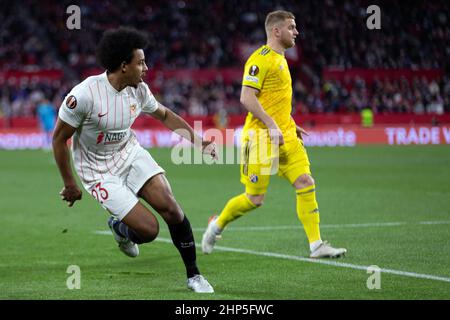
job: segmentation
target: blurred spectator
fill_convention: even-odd
[[[51,145],[52,135],[56,120],[56,111],[54,106],[50,103],[48,99],[43,98],[40,102],[37,107],[37,114],[39,121],[40,127],[44,134],[46,139],[45,144],[45,149],[50,149]]]

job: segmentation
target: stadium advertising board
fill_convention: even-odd
[[[442,144],[446,145],[450,144],[450,126],[378,126],[371,128],[363,128],[356,126],[318,126],[307,130],[310,136],[304,136],[304,142],[306,146],[325,146],[330,147],[343,146],[350,147],[358,145],[368,145],[372,144],[385,145],[438,145]],[[45,134],[36,129],[11,129],[9,130],[0,130],[0,149],[6,149],[10,150],[21,149],[36,149],[48,147],[46,144]],[[143,146],[147,148],[156,147],[172,147],[180,144],[180,139],[176,134],[164,129],[150,130],[152,129],[135,129],[138,139]],[[222,130],[214,129],[206,129],[205,133],[216,137],[217,144],[235,145],[239,145],[241,129],[233,129]],[[182,143],[188,145],[187,141]]]

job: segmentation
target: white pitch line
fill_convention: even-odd
[[[229,252],[248,254],[259,256],[265,256],[275,258],[322,264],[331,266],[347,268],[366,271],[368,270],[369,266],[358,265],[327,260],[314,259],[290,255],[277,253],[267,252],[263,252],[245,249],[226,247],[218,246],[214,246],[215,250]],[[403,271],[391,269],[380,268],[380,272],[384,273],[415,278],[431,280],[441,281],[450,283],[450,278],[446,277]],[[172,240],[167,238],[157,237],[155,241],[172,244]],[[96,231],[93,233],[104,235],[111,235],[111,231]],[[196,248],[201,248],[201,244],[196,243]]]
[[[450,221],[421,221],[423,222],[419,222],[419,224],[424,225],[429,225],[446,224],[450,224]]]
[[[410,222],[397,222],[375,223],[347,224],[328,224],[320,225],[320,228],[354,228],[377,227],[390,227],[408,225],[429,225],[450,224],[450,221],[423,221],[414,223]],[[259,226],[237,227],[231,227],[227,228],[227,231],[259,231],[282,230],[296,230],[302,228],[301,223],[296,225],[291,225],[269,226]],[[206,228],[193,228],[192,231],[204,231]]]

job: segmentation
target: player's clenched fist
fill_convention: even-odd
[[[72,186],[66,186],[62,189],[60,193],[61,199],[68,202],[68,206],[71,208],[76,200],[81,200],[82,196],[82,193],[78,186],[74,185]]]

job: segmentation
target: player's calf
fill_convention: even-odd
[[[168,225],[171,236],[173,243],[178,250],[181,256],[186,268],[187,277],[190,278],[196,275],[200,274],[196,262],[196,253],[195,242],[191,226],[188,218],[184,215],[183,222],[176,224],[170,224]]]
[[[159,232],[159,224],[156,218],[142,203],[138,202],[132,210],[125,216],[117,227],[117,231],[132,241],[138,244],[147,243],[153,241],[157,236]]]
[[[152,226],[148,228],[135,233],[137,234],[136,235],[139,239],[139,244],[142,243],[147,243],[151,242],[156,239],[159,233],[159,226]]]

